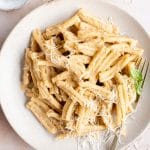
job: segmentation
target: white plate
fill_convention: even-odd
[[[74,139],[71,140],[69,139],[62,141],[57,141],[44,129],[30,112],[25,108],[26,98],[20,88],[20,82],[22,69],[21,69],[23,62],[24,50],[28,45],[31,33],[34,28],[39,27],[42,29],[49,25],[53,25],[66,19],[73,15],[79,8],[83,8],[89,11],[93,15],[107,19],[108,17],[112,17],[114,22],[118,25],[122,32],[127,34],[133,37],[139,41],[145,50],[144,54],[149,60],[150,56],[150,41],[148,36],[141,26],[133,18],[123,11],[116,7],[98,0],[61,0],[42,6],[36,9],[24,18],[13,30],[3,45],[0,60],[0,95],[1,105],[4,112],[9,122],[16,132],[29,144],[36,149],[45,150],[51,149],[56,150],[60,149],[63,150],[77,150],[77,141]],[[150,88],[150,71],[143,91],[143,95],[141,100],[139,104],[137,113],[135,113],[135,120],[128,121],[127,128],[127,137],[123,141],[121,147],[127,144],[137,137],[145,128],[148,124],[150,116],[149,110],[150,110],[149,90]]]

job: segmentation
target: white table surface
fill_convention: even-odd
[[[45,0],[30,0],[23,8],[9,12],[6,12],[0,11],[0,47],[13,27],[15,26],[17,22],[33,9],[40,5],[44,3]],[[150,33],[150,0],[105,0],[120,7],[125,10],[134,17],[138,20],[148,33]],[[0,107],[0,150],[34,150],[30,146],[23,141],[15,132],[8,123]],[[150,150],[150,126],[149,126],[142,135],[135,140],[130,145],[126,150]]]

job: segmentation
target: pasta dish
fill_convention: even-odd
[[[91,16],[82,9],[79,9],[74,16],[62,23],[48,27],[43,31],[36,29],[32,33],[30,45],[26,48],[23,72],[22,77],[22,87],[28,99],[26,106],[36,117],[40,122],[50,133],[55,134],[57,138],[62,139],[68,137],[75,137],[87,135],[89,132],[100,131],[110,129],[114,131],[118,127],[123,125],[129,113],[133,112],[137,96],[141,91],[140,86],[142,82],[142,78],[140,72],[136,69],[143,54],[143,49],[138,46],[138,41],[123,35],[121,35],[117,26],[109,22],[102,21],[95,17]]]

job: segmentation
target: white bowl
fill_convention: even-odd
[[[46,131],[29,111],[25,108],[26,98],[23,92],[20,88],[22,66],[25,49],[28,45],[31,33],[33,29],[38,27],[43,29],[49,25],[52,25],[63,21],[71,16],[81,7],[85,9],[95,16],[105,18],[112,17],[113,21],[117,24],[123,33],[125,33],[138,40],[142,46],[145,50],[144,54],[150,61],[150,41],[148,35],[136,20],[130,16],[125,12],[115,6],[102,2],[99,0],[58,0],[53,3],[47,4],[40,7],[36,9],[30,13],[23,19],[22,19],[9,35],[2,48],[0,59],[0,95],[1,105],[4,112],[9,122],[16,132],[28,143],[36,149],[45,150],[50,150],[48,149],[57,150],[77,150],[77,141],[74,139],[67,139],[63,141],[56,141],[51,134]],[[127,126],[127,136],[123,140],[121,147],[125,146],[137,137],[145,129],[149,122],[150,116],[149,110],[150,110],[149,90],[150,88],[150,70],[143,90],[142,98],[139,103],[137,110],[138,111],[134,114],[135,120],[129,119]]]
[[[28,0],[0,0],[0,9],[3,10],[8,11],[12,10],[17,9],[23,6]]]

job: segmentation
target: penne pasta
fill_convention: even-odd
[[[110,69],[103,72],[99,73],[99,80],[102,82],[106,81],[114,77],[114,75],[122,70],[128,63],[132,61],[136,58],[135,55],[131,55],[131,56],[127,54],[123,56],[122,56],[115,65],[110,68]]]
[[[135,103],[137,96],[136,82],[133,76],[133,68],[136,69],[141,61],[144,50],[138,46],[138,42],[131,38],[124,36],[119,33],[118,27],[109,22],[105,22],[95,17],[91,16],[82,9],[79,9],[76,14],[69,19],[59,24],[47,27],[44,31],[36,28],[32,33],[29,48],[26,48],[25,53],[21,87],[24,91],[28,99],[26,106],[36,117],[39,121],[50,133],[55,134],[58,139],[61,139],[69,137],[76,137],[85,136],[92,132],[97,132],[105,130],[109,130],[116,131],[116,127],[121,127],[124,123],[129,113],[133,112]],[[142,80],[139,72],[139,77],[136,73],[134,76],[137,76]]]
[[[40,107],[33,102],[31,101],[27,103],[26,107],[32,111],[32,112],[38,119],[47,130],[51,133],[55,134],[57,131],[57,129],[55,125],[50,121],[46,115],[46,113],[40,109]]]

